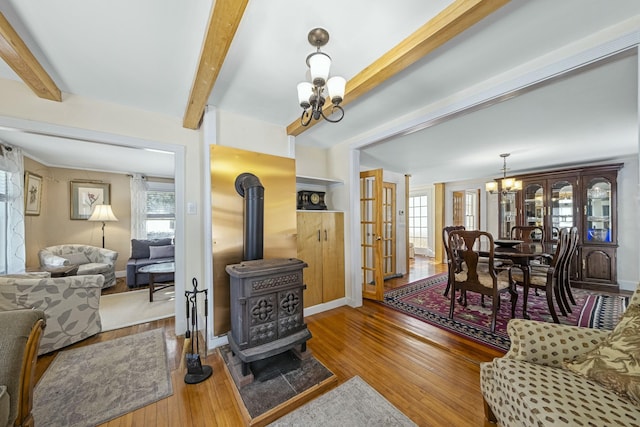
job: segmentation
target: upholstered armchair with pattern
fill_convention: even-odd
[[[485,405],[485,414],[487,419],[503,427],[518,426],[555,426],[559,425],[584,426],[591,425],[640,426],[640,367],[637,362],[640,351],[640,294],[637,289],[626,311],[613,331],[602,330],[520,319],[510,319],[507,332],[511,341],[511,348],[503,357],[481,364],[480,383]]]
[[[38,354],[44,354],[72,344],[101,332],[101,321],[99,313],[99,302],[104,279],[102,275],[71,276],[58,278],[46,277],[46,273],[28,274],[21,275],[0,276],[0,311],[6,311],[20,309],[35,309],[44,311],[47,326],[40,343]]]
[[[78,265],[77,275],[86,275],[101,274],[105,278],[103,288],[112,287],[116,283],[115,272],[115,264],[118,257],[118,252],[107,249],[87,245],[75,244],[63,244],[65,245],[50,246],[39,251],[39,256],[41,267],[52,268],[68,265]]]

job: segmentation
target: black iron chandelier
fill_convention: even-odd
[[[344,116],[344,109],[339,105],[343,100],[346,83],[344,77],[334,76],[328,79],[332,59],[325,53],[320,51],[320,47],[325,45],[329,39],[329,33],[324,28],[315,28],[308,33],[308,40],[311,45],[316,47],[316,51],[307,56],[306,62],[310,72],[312,82],[302,82],[297,85],[299,103],[303,110],[301,117],[301,124],[306,127],[312,120],[317,120],[321,117],[332,123],[336,123],[342,120]],[[323,107],[328,98],[333,105],[329,115],[324,114]]]

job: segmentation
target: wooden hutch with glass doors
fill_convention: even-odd
[[[618,290],[616,265],[617,237],[617,175],[623,164],[611,164],[550,171],[513,177],[522,181],[522,190],[499,195],[499,234],[502,239],[510,238],[510,229],[515,225],[535,225],[543,228],[546,242],[556,242],[562,228],[576,226],[580,233],[577,255],[573,260],[571,275],[572,286],[614,292]]]

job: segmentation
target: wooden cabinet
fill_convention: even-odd
[[[344,214],[340,212],[316,211],[297,211],[297,238],[298,258],[306,262],[308,266],[304,271],[304,281],[306,285],[306,290],[304,296],[304,306],[308,307],[345,297],[344,262]]]
[[[561,229],[574,226],[578,227],[580,234],[578,256],[574,259],[571,274],[572,284],[582,287],[614,292],[618,289],[616,269],[617,233],[617,175],[623,164],[614,164],[554,171],[514,177],[522,181],[522,190],[515,193],[507,193],[500,196],[499,233],[502,238],[508,237],[511,225],[537,225],[544,229],[546,242],[556,242]]]

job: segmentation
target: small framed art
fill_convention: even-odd
[[[25,187],[24,191],[25,195],[25,215],[40,215],[43,186],[42,185],[42,177],[27,171],[25,177]]]
[[[71,198],[70,215],[71,220],[85,220],[89,218],[95,206],[99,204],[110,204],[110,184],[106,183],[91,181],[70,181]]]

